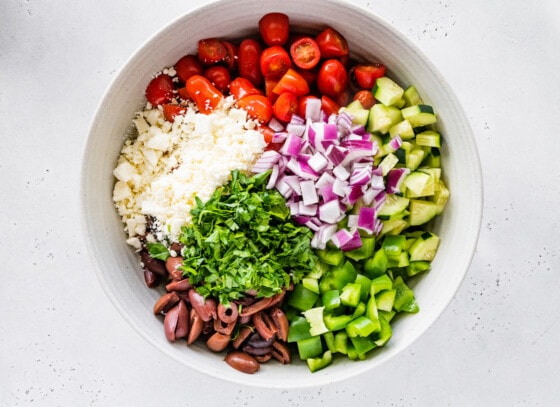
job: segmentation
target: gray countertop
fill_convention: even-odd
[[[1,0],[0,5],[0,136],[0,178],[3,192],[0,201],[0,269],[3,277],[0,286],[0,406],[94,406],[196,405],[259,406],[363,405],[374,406],[553,406],[560,400],[558,340],[560,336],[560,245],[560,217],[556,206],[560,198],[560,138],[558,133],[560,74],[560,4],[555,0],[498,2],[494,1],[354,0],[392,23],[428,55],[452,85],[471,122],[480,153],[484,179],[484,212],[478,249],[465,280],[447,310],[419,341],[376,371],[338,384],[296,391],[266,390],[224,383],[190,371],[159,352],[138,335],[116,311],[101,288],[87,254],[81,228],[79,190],[81,159],[93,113],[106,87],[130,55],[159,28],[197,5],[196,1],[172,0],[157,2],[143,0],[74,2],[70,1]]]

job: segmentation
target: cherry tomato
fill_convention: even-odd
[[[176,116],[184,114],[186,110],[186,108],[182,106],[178,105],[170,104],[165,104],[161,107],[163,107],[163,111],[165,119],[170,122],[173,122]]]
[[[174,86],[171,77],[165,74],[160,74],[152,79],[149,83],[146,89],[145,94],[148,101],[153,105],[158,105],[162,104],[167,103],[171,100],[173,96]]]
[[[306,116],[307,103],[309,99],[319,99],[318,97],[311,95],[307,95],[305,96],[300,98],[298,102],[298,106],[297,113],[300,117],[305,118]]]
[[[194,75],[201,75],[203,72],[203,68],[197,56],[193,55],[185,55],[177,61],[174,67],[177,75],[181,81],[185,82],[190,77]]]
[[[200,75],[194,75],[187,80],[185,87],[190,97],[195,103],[201,113],[207,114],[212,112],[216,108],[223,98],[223,94],[215,87],[212,84],[208,79]]]
[[[364,109],[370,109],[376,102],[375,98],[373,96],[372,92],[369,90],[362,90],[360,91],[359,91],[354,95],[353,100],[355,100],[359,101]]]
[[[248,95],[237,101],[237,105],[241,108],[247,111],[248,115],[252,118],[259,121],[261,123],[268,123],[272,117],[273,113],[273,109],[272,104],[266,96],[262,95]]]
[[[260,57],[260,69],[265,79],[270,79],[277,80],[281,78],[291,66],[291,60],[289,54],[280,46],[274,46],[264,49]]]
[[[278,83],[278,80],[269,79],[265,78],[264,83],[265,81],[265,94],[271,102],[272,103],[274,103],[278,97],[278,94],[274,93],[274,89]]]
[[[297,111],[298,107],[298,103],[297,96],[291,93],[287,92],[279,95],[273,106],[274,116],[279,120],[285,122],[289,122],[291,119],[293,114]]]
[[[340,106],[337,102],[327,96],[323,95],[321,98],[321,107],[324,113],[328,116],[334,113],[338,113]]]
[[[275,132],[270,127],[263,124],[257,127],[257,130],[263,135],[264,141],[268,144],[270,144],[274,136]]]
[[[249,80],[255,86],[261,85],[263,77],[260,68],[260,57],[262,50],[260,45],[256,40],[250,39],[246,39],[241,42],[238,51],[238,65],[239,75]]]
[[[323,63],[319,71],[317,81],[317,85],[320,93],[336,99],[340,95],[345,91],[348,83],[348,75],[344,66],[338,60],[330,59]]]
[[[187,91],[186,87],[182,87],[182,88],[177,89],[177,94],[181,99],[185,100],[189,100],[190,98],[190,96]]]
[[[386,68],[383,64],[375,63],[368,64],[359,64],[352,68],[351,72],[351,76],[354,80],[357,85],[362,89],[367,89],[371,90],[375,84],[376,79],[385,76]]]
[[[290,50],[290,54],[296,66],[303,69],[310,69],[316,66],[319,62],[321,58],[321,53],[317,43],[315,40],[309,37],[302,37],[297,40],[291,45]]]
[[[230,94],[233,95],[236,100],[239,100],[245,96],[249,95],[262,94],[261,90],[256,88],[247,78],[237,77],[231,81],[229,86],[230,90]]]
[[[279,95],[283,93],[288,92],[292,93],[299,97],[305,95],[309,92],[309,87],[307,83],[303,77],[297,72],[293,69],[289,69],[282,77],[276,85],[273,90],[273,92]]]
[[[214,38],[208,38],[206,39],[199,40],[198,45],[198,57],[203,65],[212,65],[218,63],[226,59],[227,54],[227,50],[222,41],[218,39]]]
[[[227,41],[222,41],[222,42],[226,49],[227,53],[226,57],[225,57],[224,61],[227,67],[230,71],[234,71],[237,69],[237,65],[238,47],[234,43]]]
[[[228,69],[223,66],[216,65],[208,68],[204,71],[203,76],[209,79],[212,84],[220,91],[223,93],[227,91],[231,81],[230,73]]]
[[[297,72],[304,78],[308,85],[310,89],[314,87],[315,86],[318,74],[318,67],[311,69],[296,69]]]
[[[330,27],[323,31],[316,37],[316,41],[320,50],[322,58],[328,59],[326,58],[340,57],[348,55],[349,51],[348,44],[345,38],[337,31]]]
[[[286,44],[289,34],[289,17],[285,14],[277,12],[273,12],[265,15],[259,20],[259,31],[264,42],[269,46]]]

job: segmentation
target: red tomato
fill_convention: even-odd
[[[160,74],[152,79],[149,83],[145,91],[145,95],[148,101],[153,105],[158,105],[162,104],[167,103],[171,100],[173,96],[174,86],[171,77],[165,74]]]
[[[349,51],[348,44],[345,38],[338,32],[332,28],[329,27],[320,33],[316,38],[317,43],[320,50],[322,58],[327,58],[340,57],[348,55]]]
[[[170,122],[173,122],[176,116],[179,115],[183,115],[186,110],[186,108],[182,106],[178,105],[170,104],[165,104],[161,107],[163,107],[163,111],[165,119]]]
[[[338,103],[327,96],[323,95],[321,98],[321,107],[323,111],[328,116],[334,113],[335,114],[339,112],[340,106]]]
[[[261,85],[263,77],[260,68],[260,56],[262,51],[259,43],[252,39],[246,39],[241,42],[238,51],[238,65],[239,75],[249,80],[255,86]]]
[[[277,80],[281,78],[291,66],[291,60],[289,54],[280,46],[274,46],[264,49],[260,57],[260,69],[265,79],[270,79]]]
[[[285,122],[289,122],[291,119],[293,114],[297,111],[298,103],[297,96],[291,93],[286,92],[279,95],[273,106],[274,116],[279,120]]]
[[[290,54],[293,60],[295,65],[303,69],[310,69],[316,66],[319,62],[321,58],[321,53],[317,43],[315,40],[309,37],[302,37],[293,43],[290,48]]]
[[[207,114],[212,112],[216,108],[223,98],[223,94],[215,87],[212,84],[208,79],[200,75],[194,75],[186,81],[186,89],[190,97],[195,103],[201,113]]]
[[[227,50],[222,41],[218,39],[214,38],[208,38],[206,39],[199,40],[198,45],[198,57],[202,64],[207,65],[212,65],[218,63],[226,59],[227,54]]]
[[[352,68],[351,75],[355,82],[359,87],[363,89],[367,89],[371,90],[373,87],[377,78],[385,76],[386,68],[383,64],[375,63],[369,64],[359,64]]]
[[[249,95],[262,94],[262,91],[256,88],[247,78],[237,77],[231,81],[229,86],[230,90],[230,94],[233,95],[236,100],[239,100],[245,96]]]
[[[266,96],[262,95],[249,95],[244,97],[237,101],[237,105],[241,108],[247,111],[248,115],[253,119],[257,120],[261,123],[268,123],[272,117],[273,111],[272,103],[270,101]]]
[[[303,77],[297,72],[293,69],[289,69],[282,77],[272,91],[278,95],[287,92],[294,93],[297,97],[306,95],[309,91],[309,87],[307,83]]]
[[[273,150],[279,152],[282,147],[284,143],[274,143],[270,142],[266,147],[265,150]]]
[[[223,93],[227,91],[231,80],[230,73],[228,69],[223,66],[216,65],[208,68],[204,71],[203,76],[209,79],[212,84],[220,91]]]
[[[181,81],[185,82],[190,77],[194,75],[202,75],[203,71],[203,68],[197,56],[193,55],[185,55],[177,61],[174,67],[178,77]]]
[[[369,90],[362,90],[360,91],[359,91],[354,95],[353,100],[355,100],[359,101],[364,109],[370,109],[376,102],[375,98],[373,96],[372,92]]]
[[[286,44],[289,34],[289,17],[283,13],[273,12],[265,15],[259,20],[259,31],[264,42],[269,46]]]
[[[258,125],[257,130],[263,135],[264,141],[268,144],[270,144],[272,140],[275,133],[271,128],[265,125]]]
[[[318,67],[311,69],[296,69],[297,72],[304,78],[308,85],[310,89],[314,87],[315,86],[318,74]]]
[[[319,71],[317,81],[317,85],[320,93],[336,99],[340,95],[345,91],[348,83],[348,75],[346,70],[342,63],[334,59],[329,59],[323,63]]]
[[[265,78],[265,94],[271,102],[272,103],[274,103],[278,97],[278,94],[274,93],[274,89],[278,83],[278,80],[268,79]]]
[[[226,49],[227,53],[227,54],[224,60],[226,64],[226,65],[230,71],[233,71],[237,69],[237,65],[238,47],[234,43],[227,41],[222,41],[222,42]]]
[[[311,95],[307,95],[305,96],[300,98],[298,104],[297,114],[301,117],[304,118],[306,117],[306,113],[307,103],[309,99],[318,99],[318,97]]]

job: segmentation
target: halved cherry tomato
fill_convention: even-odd
[[[302,97],[301,97],[298,102],[298,106],[297,113],[300,117],[305,118],[306,116],[307,103],[309,99],[320,99],[316,96],[311,95],[307,95]]]
[[[327,116],[338,113],[340,106],[337,102],[327,96],[323,95],[321,98],[321,107],[323,111]]]
[[[271,102],[272,103],[274,104],[278,97],[278,94],[274,93],[274,89],[278,83],[278,80],[271,79],[265,78],[264,83],[265,81],[265,94]]]
[[[278,95],[283,93],[288,92],[292,93],[299,97],[305,95],[309,92],[309,87],[305,79],[297,72],[293,69],[290,68],[282,77],[272,91]]]
[[[238,65],[239,75],[249,80],[255,86],[261,85],[263,77],[260,68],[260,57],[262,50],[260,45],[256,40],[250,39],[245,39],[240,43],[238,51]]]
[[[273,12],[264,15],[259,21],[259,31],[264,42],[269,46],[286,44],[289,34],[289,17],[285,14],[277,12]]]
[[[337,59],[329,59],[323,63],[319,71],[317,81],[317,85],[320,93],[336,99],[346,89],[348,82],[348,75],[344,66]]]
[[[200,75],[194,75],[188,79],[185,86],[189,96],[195,103],[201,113],[207,114],[212,112],[219,104],[223,98],[223,94],[215,87],[212,84],[208,79]]]
[[[153,105],[158,105],[162,104],[167,103],[171,100],[173,96],[174,86],[171,77],[165,74],[160,74],[155,77],[149,82],[145,92],[145,95],[148,101]]]
[[[310,69],[316,66],[319,62],[321,58],[321,53],[317,43],[315,40],[309,37],[302,37],[297,40],[291,45],[290,50],[290,54],[293,60],[295,65],[303,69]]]
[[[236,100],[239,100],[245,96],[249,95],[262,94],[262,91],[254,86],[247,78],[237,77],[231,81],[229,86],[230,90],[230,94],[233,95]]]
[[[174,67],[178,77],[181,81],[186,82],[187,79],[194,75],[202,75],[203,71],[203,68],[197,56],[189,54],[184,56],[177,61]]]
[[[363,108],[366,109],[370,109],[376,102],[375,98],[373,96],[372,92],[369,90],[360,90],[354,95],[353,100],[355,100],[359,101]]]
[[[260,57],[260,69],[265,79],[270,79],[277,80],[281,78],[291,66],[291,60],[289,55],[286,50],[280,46],[273,46],[263,50]]]
[[[352,68],[351,72],[351,76],[355,81],[356,84],[362,89],[367,89],[371,90],[375,84],[376,79],[385,76],[386,68],[383,64],[375,63],[368,64],[359,64]]]
[[[223,66],[216,65],[208,68],[204,71],[203,76],[209,79],[212,84],[220,91],[224,94],[227,90],[231,81],[230,73],[228,69]]]
[[[273,109],[272,104],[266,96],[262,95],[249,95],[244,97],[237,101],[237,106],[247,111],[248,115],[252,118],[259,121],[261,123],[268,123],[272,117],[273,113]]]
[[[324,30],[316,37],[316,41],[321,52],[322,58],[327,59],[325,58],[341,57],[349,54],[349,50],[347,41],[342,34],[330,27]]]
[[[163,111],[165,119],[170,122],[173,122],[176,116],[184,114],[186,110],[187,109],[183,106],[171,104],[165,104],[161,107],[163,107]]]
[[[298,107],[298,103],[297,96],[291,93],[286,92],[279,95],[273,106],[274,116],[279,120],[285,122],[289,122],[291,119],[293,114],[297,111]]]
[[[312,69],[303,69],[299,68],[295,70],[304,78],[307,83],[309,88],[312,89],[316,84],[317,79],[318,75],[318,67],[316,67]]]
[[[263,136],[265,143],[270,144],[274,136],[275,132],[269,126],[262,124],[257,127],[257,129]]]
[[[227,53],[226,57],[225,57],[224,61],[227,67],[230,71],[235,71],[237,68],[237,64],[238,46],[233,43],[228,41],[222,40],[222,42],[226,49]]]
[[[198,45],[198,57],[202,64],[207,65],[212,65],[220,62],[224,60],[228,54],[226,48],[221,40],[214,38],[208,38],[206,39],[199,40]]]

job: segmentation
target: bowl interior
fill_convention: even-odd
[[[83,161],[82,186],[83,217],[87,243],[101,284],[117,309],[134,328],[158,349],[185,365],[215,377],[234,382],[266,387],[288,388],[327,384],[359,374],[378,366],[410,345],[433,323],[449,303],[463,279],[475,250],[482,212],[482,183],[478,155],[469,124],[450,88],[434,66],[401,34],[380,18],[363,9],[338,1],[312,0],[304,2],[297,0],[271,1],[225,0],[203,6],[177,19],[146,42],[128,61],[108,89],[98,108],[92,123]],[[445,212],[433,226],[443,240],[431,271],[418,280],[414,287],[421,311],[413,316],[402,318],[394,324],[393,339],[366,361],[354,362],[340,359],[327,369],[311,374],[303,363],[294,363],[287,368],[275,363],[264,365],[259,373],[247,380],[247,376],[228,367],[223,361],[223,355],[212,354],[203,347],[169,343],[164,336],[161,320],[153,316],[152,308],[160,292],[146,288],[136,255],[126,243],[122,225],[112,203],[113,176],[112,171],[135,112],[142,108],[144,89],[153,73],[173,64],[186,53],[194,53],[198,39],[210,37],[238,38],[255,33],[259,18],[269,11],[280,11],[289,14],[292,26],[305,30],[318,30],[328,25],[344,34],[355,54],[365,58],[384,62],[389,68],[389,75],[403,85],[414,84],[427,102],[435,107],[439,117],[438,127],[443,136],[442,159],[446,182],[452,194]]]

